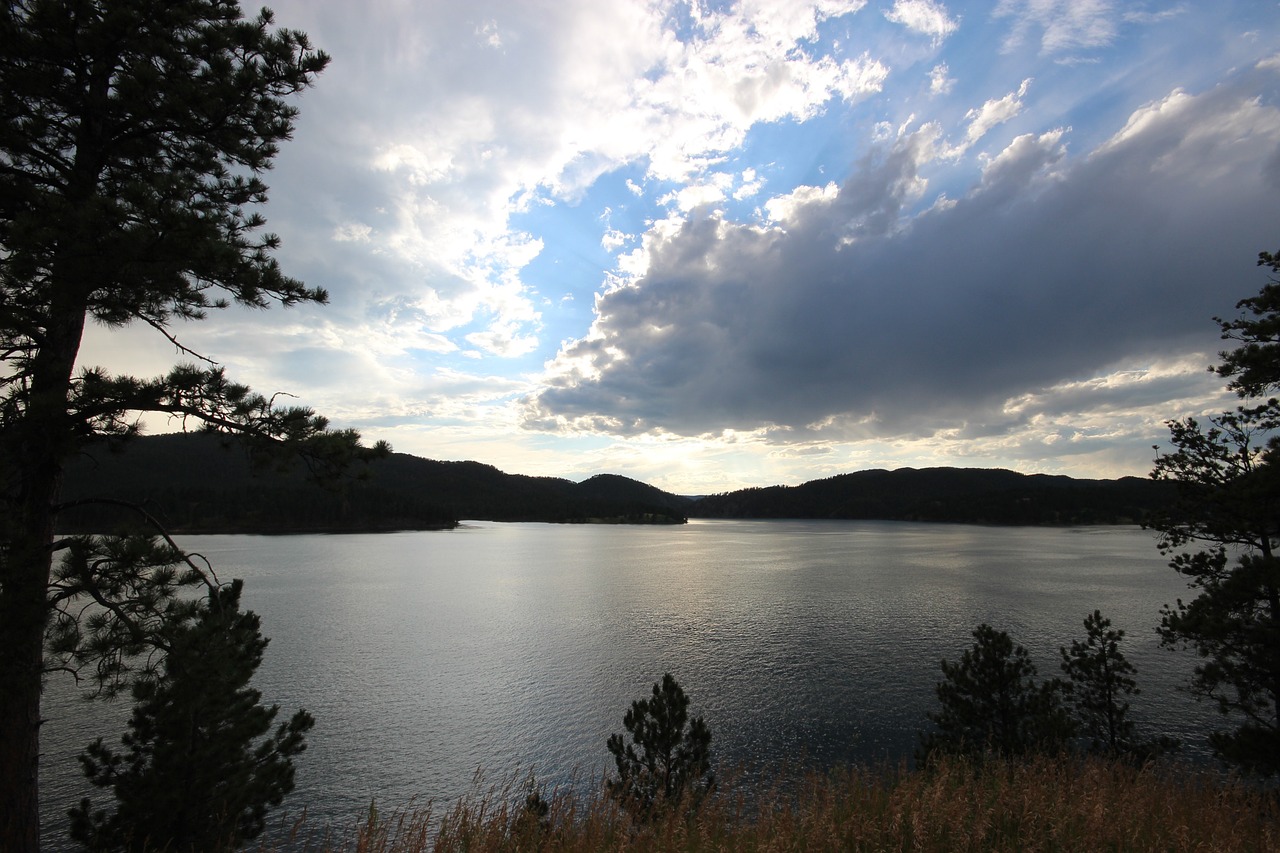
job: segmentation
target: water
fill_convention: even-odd
[[[542,780],[595,779],[608,768],[605,739],[622,728],[623,712],[668,670],[674,674],[711,728],[717,763],[739,766],[749,781],[782,762],[895,761],[910,754],[934,697],[940,658],[957,659],[981,621],[1008,631],[1031,652],[1043,675],[1057,675],[1057,648],[1083,636],[1082,619],[1096,607],[1129,633],[1124,646],[1144,689],[1131,712],[1154,732],[1171,734],[1199,753],[1212,712],[1180,692],[1194,656],[1160,649],[1154,632],[1161,606],[1187,594],[1184,583],[1156,552],[1153,534],[1134,528],[1000,528],[883,522],[697,520],[683,526],[573,526],[474,522],[454,531],[353,535],[183,537],[181,544],[208,557],[221,579],[245,578],[244,606],[261,614],[264,634],[273,638],[254,684],[287,715],[303,706],[317,718],[289,803],[317,819],[347,826],[376,798],[381,809],[432,799],[447,803],[470,790],[478,767],[492,780],[531,770]],[[96,735],[117,743],[128,710],[120,704],[81,703],[66,678],[51,679],[46,693],[42,775],[47,844],[54,849],[65,837],[64,810],[86,792],[74,757]]]

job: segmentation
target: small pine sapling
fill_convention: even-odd
[[[659,805],[681,803],[695,807],[715,784],[710,759],[711,732],[702,717],[688,717],[689,700],[671,674],[667,672],[660,683],[654,683],[651,699],[634,701],[624,717],[624,725],[632,738],[628,744],[620,734],[611,735],[606,745],[615,762],[618,778],[607,781],[609,793],[640,815],[650,815]]]
[[[1061,647],[1061,668],[1068,680],[1068,692],[1083,736],[1089,738],[1091,750],[1113,756],[1134,755],[1140,746],[1135,740],[1133,721],[1129,717],[1130,704],[1128,697],[1140,694],[1135,679],[1136,669],[1118,648],[1126,632],[1111,627],[1111,622],[1096,610],[1084,620],[1086,635],[1084,643],[1073,639],[1070,650]]]

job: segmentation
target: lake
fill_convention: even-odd
[[[271,642],[254,684],[287,715],[304,706],[318,721],[298,762],[297,789],[285,806],[346,826],[376,799],[383,810],[428,799],[447,803],[470,791],[478,767],[494,782],[518,770],[550,782],[596,778],[611,765],[605,745],[629,706],[670,670],[711,727],[716,764],[738,767],[749,781],[781,763],[897,760],[910,754],[934,700],[940,658],[958,659],[979,622],[988,622],[1028,648],[1043,677],[1058,674],[1058,648],[1083,637],[1082,619],[1096,607],[1129,633],[1122,648],[1140,672],[1133,714],[1147,730],[1181,738],[1192,756],[1204,754],[1204,731],[1217,715],[1179,690],[1194,665],[1194,654],[1160,649],[1155,632],[1161,606],[1187,594],[1184,582],[1155,550],[1155,534],[1132,527],[1008,528],[887,522],[695,520],[684,526],[604,526],[470,522],[455,530],[398,534],[180,537],[180,544],[209,558],[220,579],[245,578],[244,607],[258,612]],[[87,791],[74,757],[98,734],[117,744],[128,711],[124,703],[82,703],[67,677],[52,677],[45,693],[42,784],[46,844],[53,850],[65,840],[65,809]]]

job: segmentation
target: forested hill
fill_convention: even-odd
[[[823,518],[905,520],[986,524],[1049,525],[1139,523],[1152,511],[1169,505],[1175,496],[1171,483],[1129,477],[1116,480],[1082,480],[1063,476],[1029,475],[1000,469],[906,468],[893,471],[871,470],[831,477],[793,487],[781,486],[748,489],[702,498],[689,511],[690,516],[728,518]]]
[[[1027,475],[1004,470],[939,468],[861,471],[798,485],[748,489],[692,500],[625,477],[602,474],[577,484],[567,479],[509,474],[479,462],[442,462],[397,453],[362,467],[361,475],[326,489],[308,481],[299,465],[289,473],[253,472],[244,451],[233,441],[203,433],[138,437],[116,453],[102,446],[69,466],[62,498],[69,503],[88,498],[107,498],[142,505],[172,532],[279,532],[429,529],[455,526],[458,520],[644,523],[680,523],[687,517],[724,518],[839,518],[1040,525],[1135,523],[1173,499],[1169,484],[1134,478],[1115,480],[1079,480],[1061,476]],[[61,532],[113,530],[132,515],[109,504],[85,504],[61,514]]]
[[[245,453],[234,440],[207,434],[170,434],[133,439],[114,452],[103,445],[68,467],[63,490],[64,504],[98,497],[140,504],[172,532],[279,532],[429,529],[455,526],[460,518],[511,521],[683,523],[689,501],[624,477],[603,474],[580,483],[558,478],[512,475],[478,462],[441,462],[400,454],[355,467],[357,475],[327,489],[309,481],[300,465],[285,473],[253,471]],[[91,503],[71,508],[58,518],[61,532],[111,530],[132,516],[116,506]]]

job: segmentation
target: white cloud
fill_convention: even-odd
[[[601,246],[608,252],[612,252],[624,245],[630,239],[629,235],[616,229],[608,228],[605,232],[601,239]]]
[[[1038,31],[1041,53],[1048,55],[1057,55],[1105,47],[1112,43],[1118,32],[1118,11],[1114,0],[1000,0],[993,12],[994,17],[1008,17],[1013,19],[1012,30],[1006,42],[1006,49],[1013,49]]]
[[[520,326],[514,322],[501,325],[492,325],[484,332],[471,333],[465,336],[468,342],[481,349],[499,356],[514,357],[531,352],[538,346],[535,336],[519,334]]]
[[[970,110],[965,117],[969,122],[964,141],[954,153],[962,153],[988,133],[991,129],[1016,117],[1023,110],[1023,100],[1032,81],[1028,78],[1023,80],[1018,90],[1010,93],[999,99],[988,100],[982,107]]]
[[[880,90],[889,70],[881,63],[866,56],[840,61],[828,56],[813,58],[803,51],[802,43],[816,34],[817,14],[781,16],[772,26],[765,26],[766,19],[752,17],[748,7],[709,16],[703,20],[705,37],[673,47],[664,61],[664,73],[641,89],[633,106],[645,120],[644,142],[648,151],[650,174],[661,180],[684,180],[718,162],[723,153],[740,145],[751,125],[788,118],[803,120],[816,115],[830,98],[852,101]],[[804,9],[802,4],[783,4],[786,9]]]
[[[940,63],[931,70],[929,75],[930,83],[930,93],[933,95],[945,95],[950,93],[956,81],[949,77],[950,69],[946,63]]]
[[[1168,95],[1159,101],[1145,105],[1132,113],[1124,127],[1098,148],[1099,152],[1106,152],[1172,121],[1176,121],[1178,114],[1192,106],[1193,102],[1192,96],[1180,89],[1175,89]]]
[[[500,49],[503,45],[497,22],[490,20],[477,27],[475,33],[485,45],[491,48]]]
[[[1024,134],[1017,137],[984,167],[979,190],[984,193],[1028,193],[1035,185],[1037,177],[1044,175],[1066,157],[1066,146],[1061,142],[1067,130],[1061,128],[1041,134]]]
[[[748,168],[741,173],[739,186],[732,193],[734,200],[743,200],[757,195],[766,183],[753,168]]]
[[[884,15],[888,20],[929,36],[939,42],[955,31],[959,26],[958,22],[950,17],[944,5],[933,0],[896,0],[892,9],[884,11]]]
[[[334,229],[333,239],[340,242],[354,242],[367,243],[371,241],[372,227],[362,223],[349,222],[339,225]]]
[[[840,57],[814,51],[819,25],[860,11],[866,0],[744,1],[719,10],[694,5],[692,23],[681,30],[676,19],[683,7],[663,2],[604,3],[570,0],[553,5],[511,4],[480,7],[373,0],[361,7],[361,27],[351,27],[347,6],[285,0],[275,5],[278,19],[307,32],[335,56],[334,65],[304,102],[304,121],[317,125],[286,149],[277,181],[294,161],[307,174],[324,173],[335,194],[310,204],[286,239],[285,259],[295,250],[320,273],[309,278],[342,298],[361,299],[373,289],[407,295],[429,318],[428,327],[444,335],[485,322],[491,328],[466,333],[491,354],[526,352],[537,333],[534,296],[521,285],[522,273],[543,243],[512,228],[512,217],[547,204],[574,202],[602,175],[627,164],[645,163],[651,179],[692,184],[672,199],[683,211],[735,192],[745,198],[760,185],[747,179],[736,190],[707,175],[756,125],[788,119],[804,122],[833,101],[851,103],[881,89],[889,69],[868,55]],[[363,284],[376,272],[362,269],[346,280],[334,274],[339,263],[304,235],[312,229],[346,242],[362,241],[378,256],[376,289]],[[638,181],[627,181],[632,193],[644,192]]]
[[[701,181],[687,185],[659,199],[659,205],[672,206],[681,211],[686,213],[696,208],[716,204],[726,199],[734,177],[721,171],[709,175]]]
[[[797,218],[797,210],[816,204],[828,205],[835,200],[839,192],[839,187],[833,181],[823,187],[801,186],[785,195],[775,197],[766,202],[765,209],[771,222],[786,223]]]
[[[1134,23],[1147,24],[1160,23],[1187,14],[1189,7],[1185,2],[1173,7],[1156,11],[1136,10],[1126,11],[1123,16],[1125,21]]]
[[[1024,110],[1024,99],[1032,82],[1032,78],[1025,78],[1018,89],[999,98],[987,100],[982,106],[968,110],[964,117],[967,123],[962,141],[952,144],[944,142],[941,126],[936,122],[926,122],[913,132],[914,114],[898,127],[883,122],[877,126],[874,138],[878,144],[891,144],[904,156],[910,153],[910,163],[903,165],[918,176],[920,165],[938,159],[954,160],[961,157],[993,129],[1017,117]],[[914,141],[910,149],[902,145],[902,141],[909,138]],[[924,186],[920,185],[916,196],[923,192]]]

